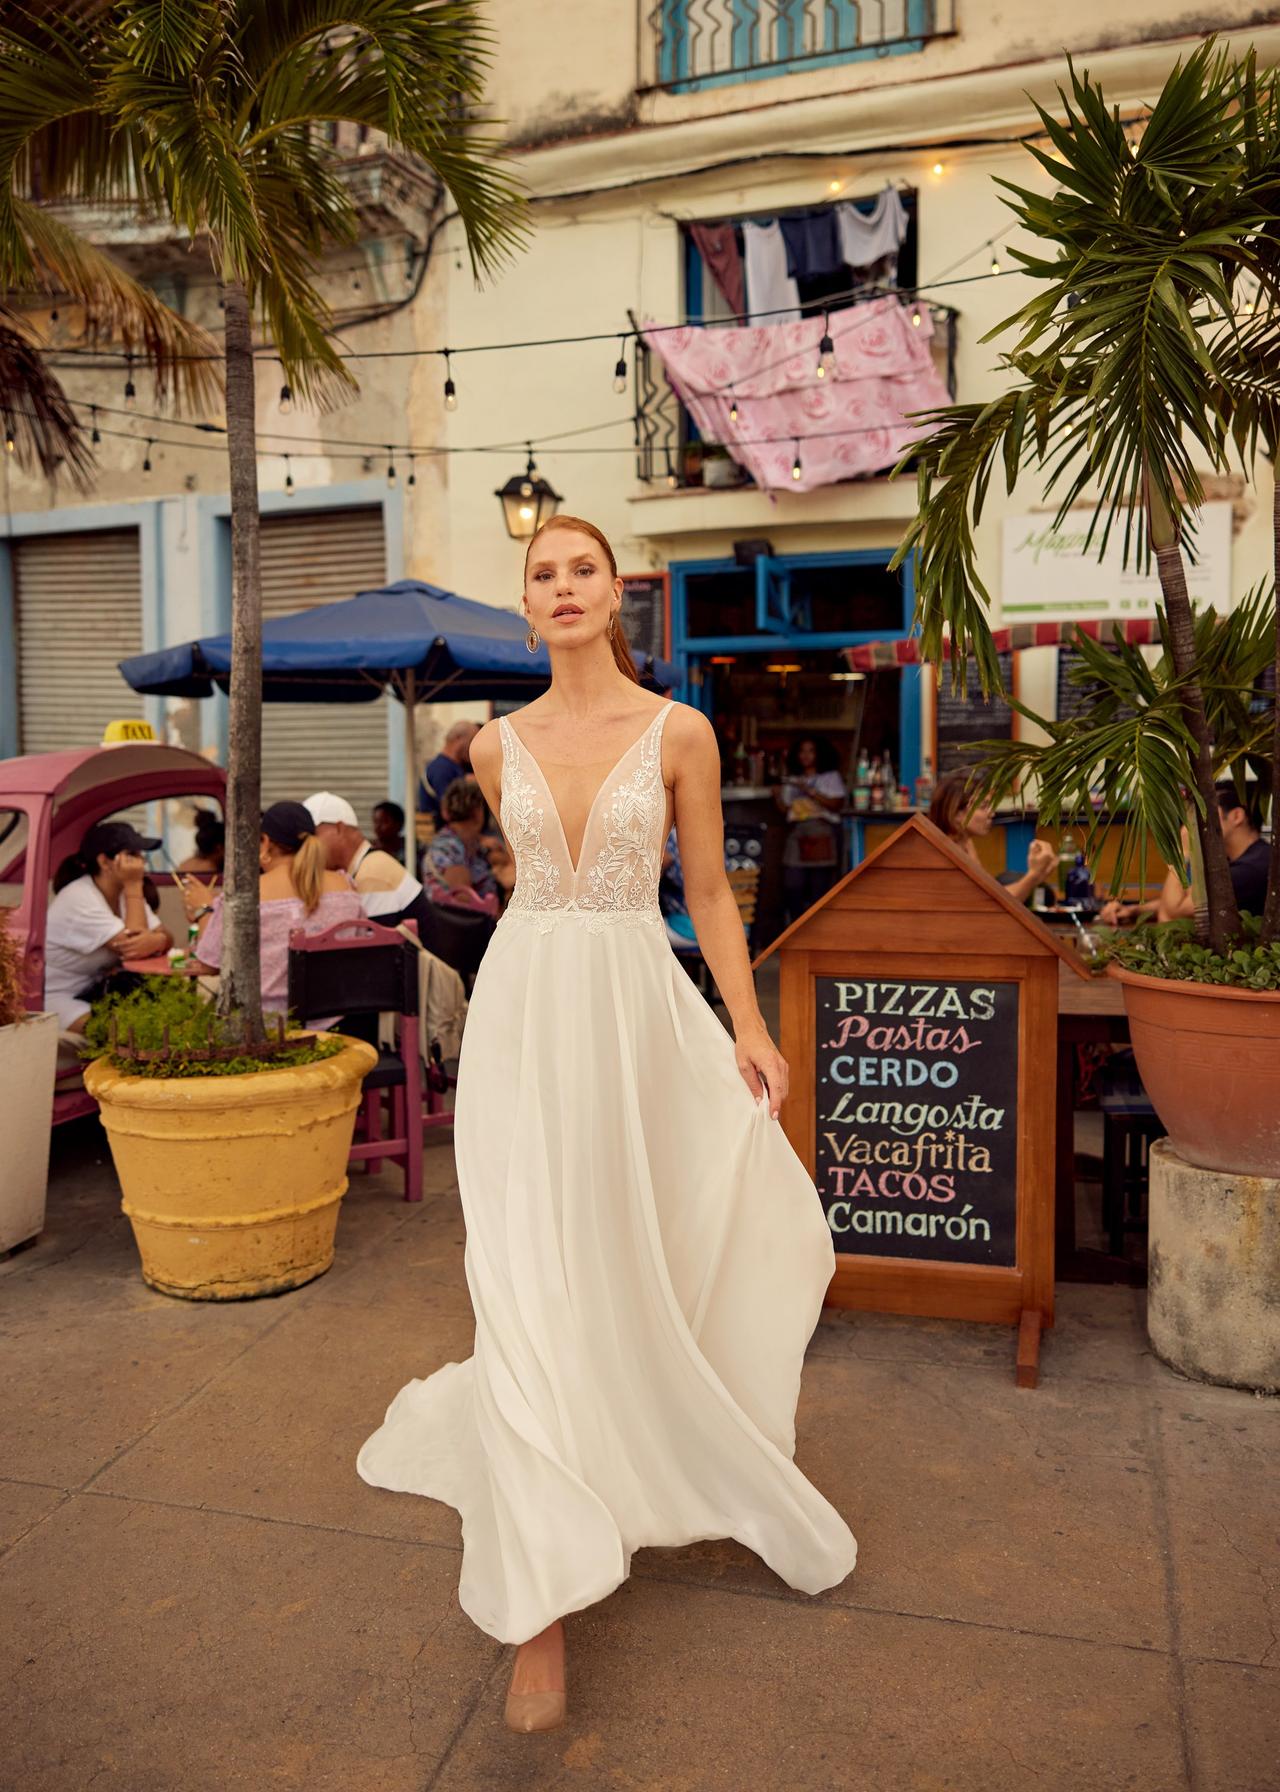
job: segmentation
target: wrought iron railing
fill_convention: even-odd
[[[790,72],[865,56],[897,54],[923,48],[929,40],[954,33],[956,0],[659,0],[648,16],[654,40],[656,86],[677,88]]]
[[[668,381],[659,361],[638,334],[634,339],[633,384],[635,406],[633,418],[637,476],[646,484],[664,483],[674,489],[711,484],[705,476],[706,448],[713,445],[701,443],[688,413]],[[921,299],[918,306],[929,311],[934,327],[932,348],[953,403],[956,397],[956,365],[958,313],[955,308]],[[750,476],[740,469],[736,484],[751,484]],[[872,473],[860,477],[875,478],[884,475]],[[634,316],[630,314],[633,328],[639,327]]]

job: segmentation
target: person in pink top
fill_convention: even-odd
[[[319,932],[342,921],[362,919],[361,899],[345,871],[330,870],[310,812],[300,803],[285,801],[271,805],[262,815],[260,845],[261,985],[264,1009],[274,1013],[287,1010],[288,943],[291,931]],[[223,898],[192,877],[182,886],[188,917],[199,926],[198,963],[203,969],[218,971],[222,958]]]

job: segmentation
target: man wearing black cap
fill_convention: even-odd
[[[160,840],[143,836],[126,822],[105,822],[88,829],[79,852],[66,859],[56,873],[46,929],[45,1004],[58,1014],[63,1029],[82,1032],[94,997],[100,992],[106,976],[124,960],[143,958],[167,951],[173,941],[143,897],[144,855],[159,848]]]

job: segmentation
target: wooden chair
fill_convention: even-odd
[[[288,1004],[290,1012],[304,1025],[324,1016],[374,1016],[385,1011],[398,1015],[397,1050],[379,1049],[379,1061],[364,1079],[362,1110],[364,1141],[351,1147],[350,1162],[366,1162],[375,1172],[385,1157],[404,1162],[405,1201],[422,1200],[423,1122],[423,1086],[418,1034],[419,995],[416,946],[395,931],[364,919],[342,922],[312,935],[297,929],[290,934],[288,966]],[[383,1137],[383,1092],[389,1089],[392,1099],[391,1136]]]

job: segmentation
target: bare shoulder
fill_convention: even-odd
[[[485,776],[497,773],[501,763],[500,719],[496,717],[482,725],[470,743],[469,751],[473,769]]]
[[[669,748],[669,763],[677,769],[683,764],[696,765],[706,759],[708,753],[714,753],[718,765],[719,746],[713,725],[704,713],[688,704],[671,699],[669,715],[662,731]]]

